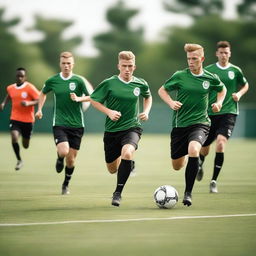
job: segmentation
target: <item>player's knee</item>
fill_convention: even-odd
[[[117,168],[108,168],[108,170],[110,174],[114,174],[118,171]]]

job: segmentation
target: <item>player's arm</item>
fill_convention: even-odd
[[[2,111],[3,110],[5,106],[8,102],[10,99],[10,98],[9,94],[7,94],[4,99],[0,106],[0,111]]]
[[[232,94],[232,97],[234,101],[238,102],[243,95],[247,92],[249,88],[249,84],[247,82],[245,85],[241,87],[241,89],[237,92]]]
[[[30,106],[34,106],[34,105],[38,104],[38,99],[31,101],[23,101],[22,100],[21,105],[26,107]]]
[[[173,100],[169,94],[163,86],[158,90],[158,93],[160,97],[171,109],[176,110],[180,109],[182,105],[182,103],[178,101]]]
[[[143,112],[139,114],[139,118],[143,121],[147,121],[149,116],[149,113],[151,109],[152,105],[152,96],[147,97],[149,98],[144,98],[143,101]]]
[[[99,102],[95,101],[91,99],[91,101],[90,101],[93,106],[94,107],[98,110],[105,114],[113,121],[117,121],[121,116],[121,112],[113,110],[112,110],[108,108],[103,104]]]
[[[39,96],[38,103],[38,109],[35,115],[36,119],[41,119],[43,115],[42,113],[42,109],[46,100],[47,97],[46,94],[45,94],[41,91]]]
[[[222,91],[218,92],[217,95],[217,101],[211,105],[213,112],[215,112],[215,113],[220,111],[222,107],[223,102],[225,98],[227,90],[225,86],[224,85]]]
[[[80,96],[78,96],[74,93],[70,93],[70,97],[73,101],[78,102],[89,102],[90,100],[90,96],[85,96],[85,95],[78,97]]]

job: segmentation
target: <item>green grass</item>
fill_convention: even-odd
[[[67,196],[60,196],[61,184],[63,180],[63,173],[57,174],[54,169],[56,154],[52,135],[34,135],[31,141],[31,147],[27,150],[22,149],[24,167],[18,172],[14,170],[16,161],[11,147],[9,134],[0,134],[1,150],[0,177],[0,224],[7,223],[34,223],[85,220],[119,220],[150,218],[159,218],[159,220],[147,220],[124,222],[109,222],[75,223],[51,225],[11,226],[0,226],[0,256],[61,255],[91,255],[95,256],[102,255],[120,256],[141,255],[174,255],[181,256],[185,255],[196,256],[200,255],[215,256],[250,256],[255,255],[256,247],[255,241],[256,233],[256,216],[216,218],[180,219],[164,219],[172,217],[228,215],[241,214],[256,214],[256,202],[255,198],[256,190],[256,140],[250,140],[230,139],[225,156],[225,163],[218,182],[219,194],[209,194],[209,183],[212,173],[214,149],[206,160],[205,167],[206,172],[203,181],[195,183],[192,207],[185,207],[181,204],[184,187],[184,170],[177,172],[173,171],[170,164],[169,151],[169,135],[143,135],[139,148],[135,155],[137,176],[130,178],[124,191],[121,207],[115,208],[110,205],[110,199],[116,183],[116,176],[108,174],[105,167],[102,140],[102,135],[85,135],[82,144],[77,160],[75,172],[70,185],[71,194]],[[155,189],[159,186],[166,184],[173,185],[178,191],[180,195],[180,200],[174,209],[158,209],[153,202],[152,196]]]

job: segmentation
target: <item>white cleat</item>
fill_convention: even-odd
[[[217,184],[218,183],[214,180],[213,179],[210,183],[210,193],[218,193]]]
[[[68,190],[68,186],[62,186],[62,195],[69,195],[70,193],[69,188]]]
[[[18,160],[16,165],[15,168],[16,171],[20,170],[23,166],[23,164],[22,160]]]

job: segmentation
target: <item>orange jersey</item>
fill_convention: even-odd
[[[34,85],[28,82],[24,82],[21,86],[17,87],[16,83],[8,86],[7,89],[7,93],[9,96],[12,102],[11,116],[10,119],[12,120],[29,123],[33,123],[35,121],[34,116],[34,106],[25,106],[21,105],[22,100],[23,101],[30,101],[37,100],[39,96],[39,92]]]

